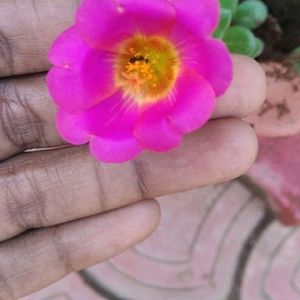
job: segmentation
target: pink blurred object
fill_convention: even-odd
[[[300,78],[293,69],[293,65],[289,65],[288,62],[282,64],[276,63],[262,64],[268,76],[268,93],[266,102],[260,111],[245,120],[252,124],[260,137],[260,148],[258,157],[256,162],[250,170],[248,174],[252,181],[261,187],[264,191],[268,193],[268,199],[271,206],[280,218],[283,223],[290,225],[300,224]]]
[[[300,134],[295,136],[283,138],[260,138],[260,151],[256,162],[248,173],[248,176],[268,193],[271,195],[268,198],[271,205],[284,223],[290,225],[300,224],[300,141]]]
[[[261,64],[266,72],[268,81],[268,92],[266,101],[260,110],[246,119],[251,124],[253,124],[258,135],[266,137],[282,137],[294,135],[300,133],[300,77],[295,74],[295,71],[283,64],[276,63]]]

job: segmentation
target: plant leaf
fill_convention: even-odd
[[[224,9],[229,9],[231,11],[232,15],[234,14],[237,8],[239,0],[220,0],[221,4],[221,7]]]
[[[258,0],[246,0],[239,5],[233,17],[233,24],[243,26],[250,29],[255,29],[265,22],[268,16],[268,10],[266,5],[262,2]]]
[[[229,27],[231,23],[232,19],[232,14],[230,10],[228,9],[222,9],[221,12],[221,18],[218,27],[215,32],[214,35],[214,37],[222,39],[225,33]]]
[[[229,28],[225,34],[223,39],[232,53],[236,53],[243,54],[248,56],[252,56],[255,51],[257,44],[256,38],[252,32],[248,29],[244,27],[238,26],[234,26],[230,28]]]
[[[257,38],[256,39],[256,46],[251,56],[254,58],[256,58],[261,55],[264,49],[265,45],[263,41],[261,39]]]

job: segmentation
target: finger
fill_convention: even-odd
[[[44,76],[24,77],[26,78],[0,81],[0,109],[2,122],[0,124],[0,159],[4,159],[26,149],[57,146],[63,143],[58,134],[55,127],[55,109],[46,89],[44,81]],[[244,116],[259,108],[265,97],[265,77],[259,65],[253,60],[243,56],[233,56],[234,66],[234,78],[233,83],[226,94],[218,102],[216,111],[214,115],[215,118],[228,117],[239,117]]]
[[[46,71],[49,67],[49,63],[47,59],[47,52],[53,41],[61,32],[71,25],[74,19],[74,15],[79,2],[78,0],[59,0],[43,1],[21,0],[2,0],[0,4],[0,77]]]
[[[56,146],[64,144],[62,140],[57,133],[55,123],[55,113],[56,109],[49,96],[44,81],[44,76],[37,75],[23,78],[0,81],[0,113],[1,117],[0,128],[0,138],[1,142],[0,149],[0,160],[21,152],[27,149],[36,148],[43,148]]]
[[[135,161],[118,165],[111,165],[99,163],[92,159],[86,147],[76,147],[20,155],[1,165],[0,172],[0,192],[2,196],[0,200],[0,240],[6,239],[20,233],[29,228],[45,227],[84,217],[123,206],[145,198],[150,198],[225,181],[238,177],[246,171],[254,161],[257,151],[257,141],[254,132],[250,126],[239,120],[233,119],[213,120],[199,132],[187,137],[180,148],[165,154],[146,153]]]
[[[0,244],[0,299],[10,300],[17,299],[47,286],[63,277],[71,272],[76,271],[106,260],[124,251],[140,242],[150,235],[158,225],[160,215],[159,204],[154,200],[146,200],[127,207],[103,214],[51,228],[31,232],[6,242]]]
[[[259,109],[265,100],[266,98],[267,87],[266,76],[261,66],[254,60],[246,56],[240,55],[232,55],[233,63],[233,80],[230,87],[227,91],[226,94],[218,99],[217,107],[214,113],[214,118],[230,117],[231,116],[243,118]]]

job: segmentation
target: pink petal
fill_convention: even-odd
[[[166,151],[174,148],[180,145],[183,134],[191,132],[198,129],[208,121],[211,116],[215,106],[215,94],[210,84],[193,71],[183,71],[177,82],[171,97],[166,98],[144,110],[139,117],[133,133],[137,140],[147,148],[154,151]]]
[[[121,91],[118,91],[113,95],[82,114],[82,118],[84,121],[84,125],[91,134],[98,136],[113,138],[123,138],[132,135],[133,130],[137,119],[138,113],[138,107],[133,103],[128,102],[128,99],[124,99]]]
[[[175,101],[171,116],[169,118],[171,126],[182,133],[189,133],[198,129],[206,123],[210,118],[214,110],[216,101],[214,91],[208,82],[193,72],[189,71],[184,71],[178,80],[174,94],[174,99]]]
[[[89,141],[91,136],[88,133],[86,129],[82,126],[82,122],[81,118],[77,115],[67,113],[62,110],[59,110],[57,114],[56,121],[56,123],[57,129],[59,133],[63,138],[63,139],[72,144],[77,145],[81,145],[85,144]]]
[[[113,93],[115,90],[113,83],[113,70],[111,62],[111,54],[100,50],[95,50],[88,47],[82,39],[78,35],[75,26],[63,33],[54,44],[49,53],[49,58],[55,66],[50,70],[47,76],[47,82],[50,94],[57,105],[61,107],[66,111],[71,113],[83,110],[92,106]]]
[[[114,51],[114,47],[121,41],[132,36],[133,34],[138,33],[148,34],[159,33],[163,34],[170,31],[176,16],[175,10],[169,2],[165,0],[137,1],[135,0],[120,0],[116,1],[108,0],[84,0],[78,11],[76,23],[84,40],[93,47],[100,49],[107,49]]]
[[[125,139],[110,139],[98,137],[94,137],[90,143],[90,150],[93,156],[97,159],[103,162],[110,163],[121,163],[130,160],[134,159],[138,154],[142,153],[144,149],[133,137],[129,137]]]
[[[155,151],[161,152],[169,150],[179,146],[182,138],[182,134],[175,130],[170,125],[168,118],[171,112],[172,108],[172,104],[171,100],[166,99],[161,102],[147,109],[141,114],[137,123],[133,134],[140,143],[150,150]]]
[[[177,21],[179,24],[179,26],[184,26],[195,34],[200,37],[204,34],[210,34],[214,32],[218,25],[220,14],[220,7],[219,0],[169,0],[174,6],[177,12]]]
[[[220,40],[211,38],[203,39],[197,39],[189,34],[185,31],[179,30],[178,29],[173,32],[172,39],[175,43],[179,43],[185,40],[188,42],[179,44],[179,50],[181,54],[182,63],[189,68],[195,70],[200,76],[205,78],[212,86],[217,96],[223,95],[228,88],[232,80],[233,72],[233,67],[230,53],[225,44]]]
[[[159,34],[169,34],[175,22],[176,16],[176,11],[173,7],[168,0],[154,0],[148,1],[126,0],[119,0],[120,5],[124,8],[125,13],[129,13],[128,14],[135,24],[137,30],[142,33],[146,35]]]
[[[85,57],[86,53],[90,51],[90,47],[81,39],[75,26],[72,26],[61,34],[55,41],[49,51],[48,56],[50,62],[54,65],[62,67],[66,67],[70,66],[74,64],[76,65],[78,61],[82,61]]]

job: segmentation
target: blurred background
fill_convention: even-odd
[[[300,300],[300,200],[300,0],[221,0],[222,16],[219,27],[214,34],[218,38],[223,39],[233,53],[240,53],[256,58],[266,71],[268,82],[268,93],[266,102],[261,109],[246,120],[254,127],[259,136],[260,149],[257,161],[247,174],[232,182],[165,197],[159,199],[162,209],[162,221],[156,233],[143,243],[110,261],[71,275],[52,286],[23,299],[30,300],[95,300],[105,299],[162,300],[174,299],[205,300]]]

